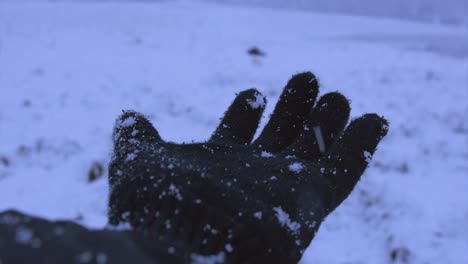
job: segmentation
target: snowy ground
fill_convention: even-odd
[[[0,210],[15,208],[50,219],[68,218],[94,228],[102,227],[106,222],[107,183],[105,177],[88,184],[88,172],[93,162],[108,163],[111,149],[111,132],[114,121],[122,109],[134,109],[147,114],[165,139],[179,142],[206,139],[215,127],[220,116],[238,91],[255,86],[268,96],[270,112],[284,84],[292,74],[310,69],[320,77],[323,92],[340,90],[352,100],[354,118],[366,112],[377,112],[391,120],[390,132],[381,145],[372,164],[350,198],[326,220],[303,259],[302,263],[468,263],[468,30],[396,21],[291,11],[216,6],[211,4],[167,3],[152,4],[34,3],[22,4],[0,3]],[[254,45],[267,52],[264,58],[252,58],[246,51]]]
[[[394,17],[394,18],[424,21],[431,23],[456,24],[468,26],[468,1],[464,0],[361,0],[357,1],[343,0],[201,0],[206,1],[235,5],[242,5],[281,8],[301,10],[311,10],[323,12],[340,13],[361,15],[383,17]],[[24,1],[35,1],[33,0],[21,0]],[[10,1],[8,0],[0,0],[1,1]],[[157,0],[148,0],[151,1],[159,1]]]

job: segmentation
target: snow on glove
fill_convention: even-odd
[[[226,112],[219,126],[207,142],[194,144],[176,144],[163,141],[151,123],[139,113],[127,111],[118,119],[114,131],[114,156],[109,169],[110,194],[109,205],[109,222],[115,225],[128,222],[135,228],[151,233],[161,241],[177,241],[179,246],[167,249],[174,254],[184,255],[193,261],[207,260],[231,263],[297,263],[314,236],[324,218],[340,204],[351,192],[363,173],[379,142],[387,132],[388,126],[386,120],[374,114],[367,114],[353,121],[345,128],[348,121],[350,109],[347,99],[337,92],[325,94],[316,102],[319,86],[313,73],[307,72],[293,76],[286,86],[269,121],[258,138],[252,142],[266,103],[265,99],[255,88],[240,93]]]

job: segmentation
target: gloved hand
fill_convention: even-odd
[[[167,249],[173,254],[188,255],[194,260],[209,258],[227,263],[297,263],[310,243],[324,218],[348,196],[363,173],[379,142],[387,132],[388,126],[386,120],[374,114],[368,114],[352,121],[345,130],[350,110],[347,99],[339,93],[327,93],[316,103],[319,87],[317,80],[311,72],[294,75],[286,86],[269,121],[258,138],[251,143],[267,101],[257,90],[251,89],[240,93],[228,109],[216,130],[207,142],[194,144],[176,144],[163,141],[157,131],[147,119],[139,113],[127,111],[117,120],[114,130],[114,155],[109,170],[110,193],[109,204],[109,222],[114,225],[129,222],[134,228],[144,230],[165,243],[178,245]]]

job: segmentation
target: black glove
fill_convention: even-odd
[[[251,143],[266,103],[265,98],[257,91],[253,89],[240,93],[225,114],[218,128],[206,143],[190,144],[176,144],[163,141],[156,130],[146,118],[136,112],[126,111],[117,121],[114,131],[114,155],[109,170],[110,193],[109,206],[109,222],[115,225],[128,221],[134,228],[144,230],[161,241],[182,243],[173,253],[188,256],[193,259],[210,257],[228,263],[297,263],[310,243],[324,218],[348,196],[364,171],[379,142],[387,132],[388,126],[386,120],[374,114],[368,114],[352,121],[344,131],[351,110],[345,96],[338,93],[328,93],[315,103],[318,92],[318,82],[312,73],[302,73],[292,77],[286,86],[269,121],[258,138]]]

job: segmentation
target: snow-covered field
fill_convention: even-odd
[[[236,92],[255,86],[269,98],[267,113],[271,111],[283,86],[292,74],[310,69],[319,76],[323,92],[339,90],[351,99],[354,118],[366,112],[377,112],[391,121],[390,132],[381,145],[370,167],[349,199],[326,220],[304,257],[302,263],[468,263],[468,30],[460,28],[419,24],[392,20],[364,18],[306,12],[234,7],[179,2],[150,4],[112,3],[0,3],[0,211],[10,207],[51,219],[73,219],[89,227],[98,228],[106,224],[107,175],[92,183],[88,183],[88,172],[95,161],[106,165],[110,158],[112,125],[122,109],[133,109],[147,114],[165,139],[180,142],[207,139]],[[253,59],[246,51],[256,45],[267,54]]]
[[[201,0],[206,1],[235,5],[242,5],[281,8],[301,10],[311,10],[323,12],[352,14],[383,17],[395,17],[401,19],[405,19],[430,22],[431,23],[456,24],[468,26],[468,1],[464,0],[360,0],[356,1],[348,0]],[[33,0],[21,0],[24,1],[35,1]],[[54,0],[57,1],[68,1],[66,0]],[[157,0],[145,0],[148,1],[159,1]],[[0,0],[1,1],[10,1],[8,0]]]

